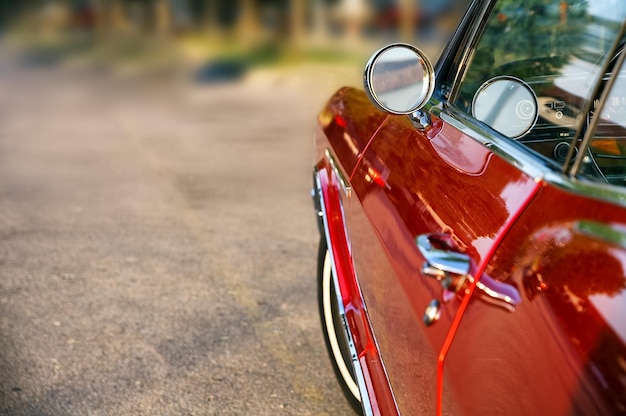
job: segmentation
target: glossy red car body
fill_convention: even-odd
[[[314,194],[323,238],[327,243],[343,308],[365,414],[397,415],[440,414],[517,414],[521,415],[626,414],[626,187],[589,181],[579,175],[561,172],[515,141],[498,134],[449,101],[449,90],[471,54],[473,38],[481,34],[475,30],[494,13],[494,1],[475,1],[437,65],[437,88],[425,109],[431,121],[427,128],[418,128],[409,116],[387,114],[371,103],[363,90],[342,88],[330,100],[318,117]],[[422,235],[434,246],[470,257],[468,276],[447,288],[424,272],[425,257],[415,241]],[[434,299],[438,302],[436,323],[426,326],[423,314]]]

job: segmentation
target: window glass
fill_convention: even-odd
[[[626,69],[622,67],[615,82],[612,87],[601,110],[598,125],[587,154],[584,158],[581,173],[588,178],[601,180],[615,185],[626,186]]]
[[[598,76],[598,72],[613,44],[621,23],[626,16],[626,0],[500,0],[496,5],[477,44],[462,80],[454,92],[453,103],[464,111],[503,134],[526,145],[547,159],[561,165],[566,158],[571,140],[576,131],[576,124],[580,114]]]

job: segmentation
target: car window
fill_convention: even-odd
[[[622,66],[614,83],[600,111],[598,124],[589,147],[588,153],[584,158],[581,170],[581,174],[586,177],[607,182],[615,185],[626,186],[626,69]]]
[[[556,1],[533,0],[522,2],[511,0],[499,0],[488,19],[460,82],[455,88],[452,99],[454,105],[499,132],[528,146],[544,158],[559,166],[566,160],[571,140],[574,136],[581,111],[592,90],[600,69],[611,49],[626,13],[626,2],[622,0],[568,0]],[[599,139],[595,147],[603,145]]]

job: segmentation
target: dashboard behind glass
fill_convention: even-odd
[[[568,157],[576,156],[577,150],[571,148],[577,134],[585,131],[591,116],[601,97],[595,97],[597,83],[604,72],[616,38],[622,37],[621,22],[626,11],[626,3],[608,1],[590,2],[583,0],[573,0],[566,2],[533,2],[526,4],[508,0],[498,0],[488,12],[486,23],[479,30],[478,37],[465,46],[471,50],[470,55],[463,55],[451,89],[451,103],[462,111],[543,157],[545,161],[561,170]],[[580,171],[582,176],[624,184],[624,146],[624,134],[620,133],[626,125],[604,111],[598,130],[605,141],[593,140],[583,156],[586,167]],[[612,91],[607,108],[612,107],[613,113],[626,106],[626,91]],[[593,159],[603,159],[606,166],[618,166],[617,181],[611,180],[603,174],[602,164]],[[608,144],[607,133],[618,140],[617,152],[615,142]]]
[[[579,58],[547,57],[512,62],[478,76],[476,71],[468,77],[464,83],[456,102],[465,111],[504,134],[523,143],[548,159],[563,163],[571,139],[576,131],[576,121],[592,82],[591,75],[593,65]],[[511,114],[510,123],[518,123],[528,116],[529,127],[518,135],[511,135],[477,112],[474,103],[486,84],[503,78],[516,79],[533,94],[514,94],[518,98],[500,101],[495,105],[499,112]],[[533,110],[528,109],[531,104],[537,117],[529,117]],[[472,65],[476,68],[476,56]],[[482,59],[486,59],[484,53]]]
[[[561,164],[566,160],[572,140],[577,131],[577,122],[588,122],[599,102],[594,100],[591,113],[580,117],[587,99],[591,94],[598,75],[598,58],[594,56],[572,56],[529,59],[508,63],[482,76],[465,82],[456,101],[461,105],[464,111],[503,134],[523,144],[549,160]],[[604,105],[598,130],[590,148],[590,157],[582,172],[584,176],[601,179],[613,184],[624,185],[626,176],[625,160],[626,154],[626,83],[620,78]],[[487,86],[502,83],[503,79],[519,84],[517,88],[500,89],[487,100],[484,90]],[[491,112],[499,115],[488,114],[475,103],[481,99],[491,102]],[[526,88],[530,93],[519,93]]]

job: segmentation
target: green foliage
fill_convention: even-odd
[[[492,15],[490,26],[481,43],[485,43],[493,46],[494,50],[502,51],[505,56],[495,56],[496,62],[507,62],[535,57],[566,56],[574,52],[583,40],[587,19],[588,0],[502,0]]]

